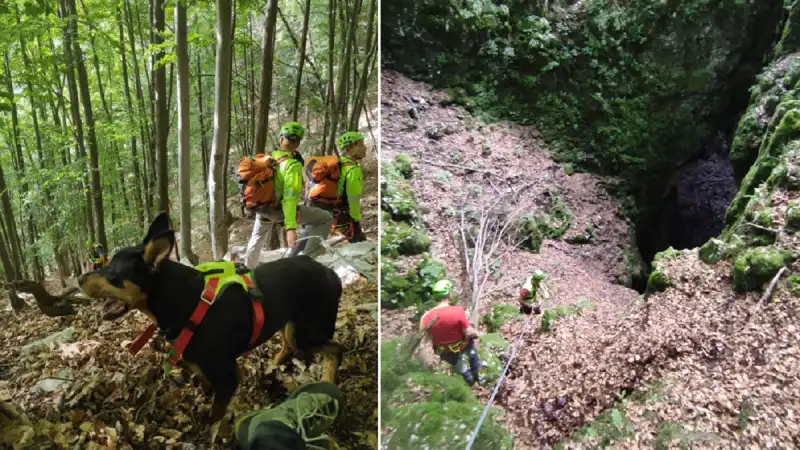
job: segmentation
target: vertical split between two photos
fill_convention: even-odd
[[[0,449],[369,449],[800,448],[799,315],[800,146],[798,142],[799,2],[617,1],[293,0],[10,0],[0,3],[0,433]]]

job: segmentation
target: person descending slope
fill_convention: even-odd
[[[420,329],[425,331],[425,340],[431,340],[435,353],[453,366],[455,371],[464,377],[465,381],[471,385],[477,380],[481,365],[475,343],[479,336],[478,331],[470,325],[465,312],[461,306],[451,305],[451,298],[450,294],[453,288],[452,282],[448,280],[440,280],[433,288],[433,296],[441,300],[438,304],[422,316],[420,323]],[[469,370],[463,363],[463,355],[466,354],[469,364]]]
[[[537,295],[540,288],[545,289],[541,284],[546,278],[546,274],[540,270],[537,269],[532,272],[525,282],[520,292],[519,304],[521,313],[528,314],[534,313],[539,315],[541,312],[541,306],[537,299]]]
[[[298,150],[305,133],[304,129],[298,122],[289,122],[281,128],[279,144],[279,150],[273,151],[269,158],[263,158],[266,162],[259,164],[259,154],[254,158],[242,158],[239,164],[239,175],[245,206],[257,213],[251,237],[248,243],[245,258],[245,265],[251,269],[258,265],[260,252],[265,235],[271,223],[278,223],[284,225],[287,246],[291,248],[290,256],[296,256],[302,251],[307,254],[313,253],[322,246],[321,240],[325,240],[328,236],[333,220],[331,213],[319,208],[305,205],[300,201],[303,188],[302,172],[304,161]],[[297,229],[298,223],[304,227],[298,243]],[[261,170],[261,166],[268,168]]]

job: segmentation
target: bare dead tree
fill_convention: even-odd
[[[492,268],[512,251],[520,247],[526,238],[520,238],[517,231],[525,210],[524,205],[515,205],[513,193],[487,198],[480,197],[468,203],[465,196],[461,209],[459,229],[464,257],[465,271],[470,293],[470,302],[469,306],[471,323],[476,323],[484,288],[492,273]]]

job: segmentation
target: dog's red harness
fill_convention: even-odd
[[[223,277],[208,277],[200,301],[189,319],[192,325],[185,326],[173,344],[167,360],[171,365],[177,365],[194,333],[194,329],[200,324],[220,291],[220,281]],[[262,304],[254,297],[252,303],[254,313],[253,320],[253,328],[248,347],[253,348],[259,337],[264,324],[264,313]],[[157,328],[157,324],[151,324],[145,331],[129,344],[128,349],[132,354],[136,354],[153,336]],[[255,287],[248,273],[237,275],[249,290]]]

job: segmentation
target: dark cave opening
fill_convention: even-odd
[[[678,250],[695,248],[701,246],[710,239],[719,235],[725,226],[725,213],[738,189],[739,181],[735,178],[733,168],[729,159],[729,149],[739,117],[738,113],[727,125],[714,136],[694,158],[677,168],[663,190],[660,198],[655,198],[645,205],[635,223],[636,244],[646,267],[646,273],[632,277],[632,287],[641,293],[645,291],[653,259],[657,253],[671,247]]]

